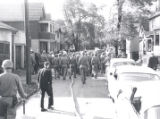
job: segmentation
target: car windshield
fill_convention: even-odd
[[[114,67],[125,65],[135,65],[135,63],[133,62],[116,62],[118,63],[114,63],[113,66]]]
[[[122,81],[133,81],[137,82],[146,81],[153,81],[160,80],[160,77],[159,76],[155,74],[141,73],[123,73],[119,75],[119,80]]]

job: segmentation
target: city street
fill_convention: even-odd
[[[160,0],[70,0],[5,0],[0,3],[0,117],[16,119],[141,119],[150,119],[150,111],[156,107],[152,119],[160,119],[159,109],[160,101],[159,91],[160,85]],[[77,78],[68,79],[72,75],[77,75]],[[93,75],[88,77],[85,82],[85,75]],[[53,102],[54,98],[54,109],[51,110]],[[79,73],[83,76],[82,81]],[[60,79],[56,79],[60,75]],[[48,98],[50,99],[48,105]],[[46,93],[44,98],[45,90]],[[157,118],[154,117],[156,114]]]
[[[100,77],[96,80],[90,77],[88,77],[88,78],[85,85],[82,85],[81,81],[79,76],[75,79],[76,81],[74,86],[74,91],[76,95],[79,107],[80,113],[82,115],[83,119],[109,119],[113,118],[114,112],[114,106],[112,102],[108,97],[107,87],[106,80],[104,80],[104,77]],[[41,112],[40,109],[40,92],[37,93],[30,98],[26,103],[26,114],[24,118],[23,115],[23,109],[22,105],[18,107],[17,113],[17,117],[16,119],[26,118],[27,117],[39,119],[52,119],[50,118],[59,119],[77,119],[78,117],[76,114],[75,107],[73,99],[71,95],[70,86],[71,80],[67,79],[65,81],[61,79],[62,80],[54,80],[53,84],[54,96],[54,102],[55,110],[49,110],[46,112]],[[48,100],[46,95],[45,102],[45,106],[47,109],[47,106]]]

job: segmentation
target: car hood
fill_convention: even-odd
[[[160,105],[160,93],[159,95],[160,87],[160,81],[141,81],[143,82],[138,82],[122,83],[124,84],[120,86],[122,86],[121,88],[126,94],[129,98],[130,93],[131,95],[132,88],[136,87],[137,89],[136,94],[135,92],[135,97],[141,97],[142,105],[141,111],[143,111],[143,112],[147,109],[155,105]]]

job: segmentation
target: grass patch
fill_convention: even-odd
[[[32,96],[30,95],[34,94],[34,91],[35,93],[38,89],[38,87],[37,83],[33,82],[30,84],[22,83],[25,93],[29,96]]]
[[[29,96],[33,95],[36,91],[37,93],[38,88],[37,81],[37,75],[32,75],[31,78],[31,83],[30,84],[26,84],[26,71],[24,70],[15,70],[14,73],[18,74],[21,78],[21,80],[25,93]]]

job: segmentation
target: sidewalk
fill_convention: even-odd
[[[26,102],[26,114],[25,112],[26,117],[31,117],[37,119],[49,119],[53,118],[58,119],[76,119],[76,116],[74,112],[74,108],[73,103],[71,98],[63,97],[65,98],[56,98],[55,96],[54,100],[55,104],[54,107],[55,105],[55,109],[54,111],[50,110],[49,110],[46,112],[41,112],[40,107],[40,93],[38,93],[36,94],[27,101],[29,102]],[[17,115],[16,119],[22,119],[23,115],[23,108],[24,107],[20,106],[17,111]],[[45,98],[45,106],[47,109],[47,105],[48,101],[47,98]]]
[[[114,106],[110,99],[108,98],[107,97],[106,85],[106,81],[104,80],[92,80],[92,78],[88,78],[86,82],[86,85],[83,85],[79,77],[76,81],[74,88],[77,98],[80,110],[81,116],[82,114],[83,119],[110,119],[113,117],[114,113]],[[41,112],[40,107],[40,94],[39,92],[34,95],[30,98],[26,104],[26,116],[33,117],[36,119],[53,119],[51,118],[58,119],[79,119],[77,115],[76,117],[74,104],[73,102],[73,98],[71,97],[70,88],[69,89],[70,84],[70,80],[68,79],[64,81],[62,80],[54,80],[54,81],[53,85],[55,110],[51,111],[51,110],[46,111],[48,112]],[[17,112],[17,118],[15,119],[22,119],[23,115],[23,109],[22,105],[18,107]],[[45,107],[47,107],[48,99],[46,94],[45,103]]]

